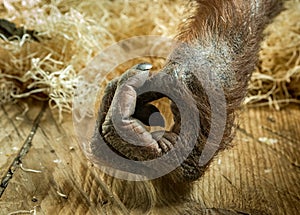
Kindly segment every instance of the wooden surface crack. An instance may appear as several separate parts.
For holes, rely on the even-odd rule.
[[[297,144],[299,143],[298,141],[287,137],[287,136],[280,133],[276,131],[274,131],[271,129],[265,126],[261,126],[262,129],[267,131],[284,139],[293,143]]]
[[[233,184],[231,180],[226,177],[225,175],[221,174],[222,177],[232,186],[236,189],[237,189],[235,185]]]
[[[12,178],[14,173],[19,166],[22,161],[22,160],[24,157],[29,151],[31,147],[33,138],[36,133],[37,129],[39,126],[40,121],[46,109],[47,105],[47,104],[45,101],[42,106],[41,110],[38,115],[35,119],[34,121],[30,132],[16,157],[15,157],[8,170],[4,177],[1,179],[0,188],[0,197],[1,199],[2,195],[4,192],[9,183],[9,182]],[[2,106],[2,110],[6,113],[5,109]]]

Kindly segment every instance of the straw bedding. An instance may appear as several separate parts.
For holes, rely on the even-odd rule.
[[[58,110],[61,118],[61,112],[72,112],[72,100],[78,83],[84,81],[79,73],[92,59],[106,47],[120,40],[140,35],[159,35],[173,37],[177,34],[177,26],[189,15],[188,11],[189,6],[183,0],[166,0],[158,1],[138,0],[134,1],[124,0],[107,0],[103,1],[93,0],[78,1],[74,0],[3,0],[0,6],[0,17],[14,23],[19,27],[37,32],[38,41],[34,40],[28,32],[18,36],[10,37],[0,34],[0,105],[15,101],[21,98],[33,97],[39,99],[48,100],[51,107]],[[260,60],[253,74],[245,104],[250,105],[262,105],[269,104],[277,109],[289,103],[300,103],[300,87],[298,83],[300,76],[300,0],[292,0],[286,3],[287,10],[281,13],[266,30],[266,36],[262,44],[262,49],[259,54]],[[121,69],[115,71],[115,76],[125,70]]]

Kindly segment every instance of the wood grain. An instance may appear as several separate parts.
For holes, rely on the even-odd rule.
[[[240,117],[240,124],[232,147],[219,155],[213,162],[210,168],[202,178],[192,184],[192,192],[178,204],[172,204],[165,200],[165,205],[154,206],[148,210],[148,214],[298,214],[300,207],[300,110],[299,106],[290,106],[281,111],[274,111],[267,108],[251,108],[243,110]],[[46,109],[32,140],[32,145],[26,155],[21,159],[23,168],[38,170],[42,172],[24,171],[17,165],[11,178],[0,199],[0,214],[6,214],[20,210],[40,214],[144,214],[138,207],[131,211],[125,206],[127,202],[122,202],[123,197],[114,190],[113,185],[108,182],[100,171],[87,161],[79,146],[74,132],[72,119],[71,115],[65,115],[62,125],[57,123],[57,114],[49,109]],[[42,110],[42,103],[29,102],[29,111],[22,118],[17,118],[23,112],[24,108],[22,104],[12,104],[3,106],[0,110],[0,180],[3,179],[33,128],[35,120]],[[135,199],[137,206],[142,197],[133,195],[138,192],[129,182],[122,195]]]

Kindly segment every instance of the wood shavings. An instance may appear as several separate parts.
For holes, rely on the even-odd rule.
[[[39,37],[46,38],[39,42],[32,40],[29,34],[20,34],[11,42],[8,35],[2,35],[0,42],[0,104],[12,102],[17,99],[31,97],[42,99],[48,99],[50,107],[58,110],[60,122],[63,117],[62,112],[71,112],[72,101],[77,84],[83,80],[77,75],[92,59],[106,47],[120,40],[140,35],[159,35],[171,37],[176,35],[179,24],[189,16],[185,1],[176,0],[172,1],[164,0],[153,3],[147,0],[133,1],[109,0],[101,1],[94,0],[78,1],[16,0],[12,1],[4,0],[0,7],[0,15],[10,22],[25,29],[34,29],[39,33]],[[262,49],[260,53],[260,61],[252,77],[247,98],[244,104],[253,105],[268,105],[279,110],[283,106],[289,103],[300,103],[300,89],[299,85],[300,73],[300,0],[291,0],[286,3],[287,8],[266,31],[267,36],[262,44]],[[79,86],[85,86],[84,82]],[[82,96],[83,100],[88,98]]]
[[[12,95],[15,94],[19,94],[21,90],[20,89],[20,88],[16,86],[16,84],[12,81],[8,81],[7,79],[3,78],[1,78],[1,68],[0,70],[0,105],[3,105],[12,102],[16,101],[15,100]]]
[[[14,40],[18,38],[22,38],[25,34],[28,34],[33,40],[38,41],[40,40],[37,37],[38,32],[37,32],[33,30],[27,30],[22,27],[15,27],[17,26],[13,23],[5,19],[0,19],[0,37],[2,38],[6,38],[9,40]]]
[[[62,162],[60,159],[57,159],[53,160],[53,162],[58,164]]]
[[[67,195],[62,193],[58,191],[57,190],[57,194],[62,197],[66,199],[69,197]]]
[[[96,55],[107,46],[127,37],[147,34],[174,35],[184,9],[178,0],[171,2],[166,0],[152,4],[144,0],[138,2],[132,1],[100,1],[90,0],[81,2],[77,1],[16,0],[12,1],[4,1],[0,9],[1,17],[5,17],[13,30],[18,26],[24,26],[24,29],[35,29],[41,37],[46,38],[38,43],[31,40],[26,34],[18,35],[14,41],[9,41],[9,35],[2,35],[0,54],[0,79],[14,83],[22,84],[18,90],[9,90],[3,94],[7,99],[1,100],[8,102],[13,99],[30,97],[41,98],[48,98],[51,108],[58,109],[60,120],[62,119],[62,112],[70,112],[76,83],[81,80],[76,74]],[[136,11],[143,11],[142,14]],[[144,17],[154,17],[149,19]]]
[[[268,145],[273,145],[279,142],[278,141],[278,140],[273,138],[263,137],[259,137],[259,142],[264,143],[266,143]]]
[[[265,168],[264,173],[268,174],[266,173],[271,173],[272,171],[272,169],[266,169]]]
[[[8,215],[23,214],[31,214],[36,215],[37,214],[36,207],[36,206],[32,209],[34,210],[20,210],[8,213]]]
[[[29,169],[22,166],[24,165],[21,163],[20,166],[21,169],[26,172],[39,173],[43,172],[40,170]]]
[[[12,150],[14,151],[18,151],[20,149],[17,147],[13,147]]]
[[[286,10],[282,12],[266,30],[266,36],[262,44],[262,48],[260,54],[259,53],[260,61],[254,73],[253,73],[249,88],[249,94],[245,101],[246,104],[255,104],[255,106],[268,105],[278,110],[282,107],[290,103],[295,103],[300,104],[300,84],[299,86],[300,75],[300,4],[299,0],[286,1]]]
[[[24,105],[24,109],[22,113],[18,116],[16,116],[16,120],[23,121],[27,112],[28,112],[29,108],[28,104],[24,102],[24,103],[21,104]]]

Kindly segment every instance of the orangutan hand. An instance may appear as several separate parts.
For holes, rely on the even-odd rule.
[[[137,90],[148,80],[149,82],[149,70],[153,67],[149,64],[143,63],[133,67],[126,72],[118,79],[111,81],[106,88],[100,109],[98,118],[99,122],[99,131],[106,142],[123,156],[133,160],[147,160],[156,158],[171,150],[176,142],[177,134],[170,132],[161,131],[150,133],[145,126],[164,126],[164,120],[159,111],[155,106],[150,104],[146,101],[145,95],[142,95],[145,99],[139,99],[139,103],[137,107]],[[151,95],[147,94],[149,101],[152,101],[162,97],[162,94],[152,92]]]

